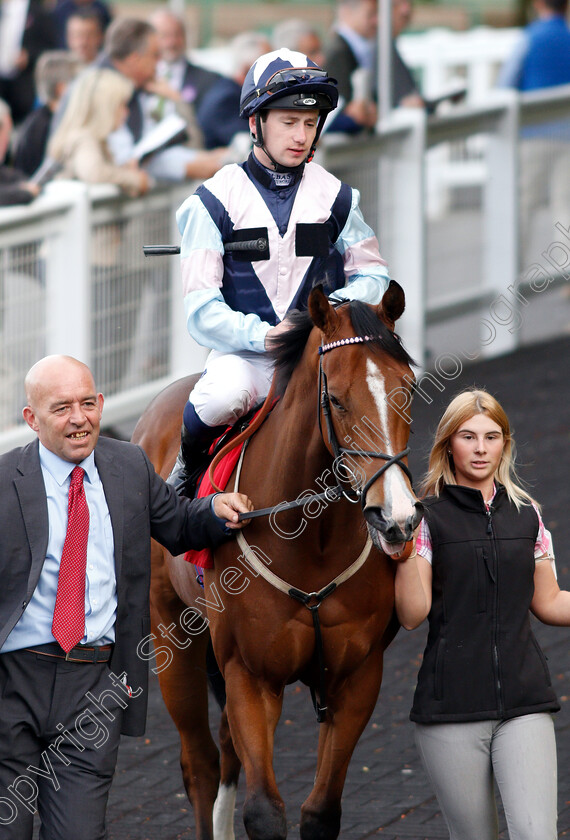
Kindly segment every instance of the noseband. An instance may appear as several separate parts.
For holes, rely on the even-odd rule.
[[[371,485],[390,467],[395,464],[399,466],[412,484],[413,480],[410,470],[401,460],[411,452],[409,447],[392,456],[380,451],[375,452],[358,449],[351,449],[340,446],[332,421],[330,401],[327,378],[322,365],[322,358],[324,354],[332,350],[346,346],[380,340],[380,336],[355,336],[322,345],[318,348],[319,358],[319,404],[318,415],[319,429],[324,442],[324,437],[321,419],[321,409],[325,420],[328,438],[336,462],[341,463],[343,457],[347,455],[382,459],[386,461],[360,489],[355,489],[345,480],[335,473],[343,496],[352,503],[357,503],[360,499],[363,510],[365,506],[367,492]],[[355,475],[351,469],[346,471]]]

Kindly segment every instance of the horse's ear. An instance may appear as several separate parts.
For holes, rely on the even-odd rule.
[[[317,285],[311,292],[308,299],[308,307],[309,313],[314,324],[327,336],[332,335],[339,324],[340,318],[324,293],[322,285]]]
[[[389,321],[392,326],[401,316],[405,308],[405,295],[401,286],[393,280],[390,280],[388,288],[384,294],[379,307],[379,316],[385,320]]]

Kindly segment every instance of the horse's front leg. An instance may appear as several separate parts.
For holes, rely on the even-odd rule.
[[[224,709],[221,720],[219,734],[221,757],[221,772],[220,783],[213,811],[214,835],[214,840],[235,840],[234,823],[235,804],[241,764],[235,750],[229,727],[227,716],[227,709]]]
[[[226,665],[224,671],[227,695],[227,713],[233,742],[244,769],[246,780],[246,796],[243,813],[244,823],[249,840],[284,840],[287,832],[284,803],[277,788],[273,766],[274,733],[281,713],[283,698],[283,691],[275,692],[261,679],[252,675],[241,661],[232,658]]]
[[[348,767],[355,747],[374,709],[382,677],[382,651],[376,655],[368,657],[348,678],[342,681],[337,692],[332,685],[327,699],[328,705],[327,720],[320,725],[317,770],[313,789],[301,808],[300,840],[335,840],[340,833],[341,810],[341,799]]]

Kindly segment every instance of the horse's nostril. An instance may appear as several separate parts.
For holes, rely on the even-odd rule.
[[[383,533],[386,527],[386,523],[381,508],[374,507],[370,507],[364,509],[364,516],[367,522],[370,526]]]

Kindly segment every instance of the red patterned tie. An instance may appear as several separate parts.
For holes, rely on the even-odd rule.
[[[71,474],[68,501],[68,519],[67,530],[61,559],[52,630],[53,635],[67,653],[83,638],[85,630],[85,585],[87,548],[89,528],[89,510],[87,505],[83,483],[84,470],[76,465]]]

